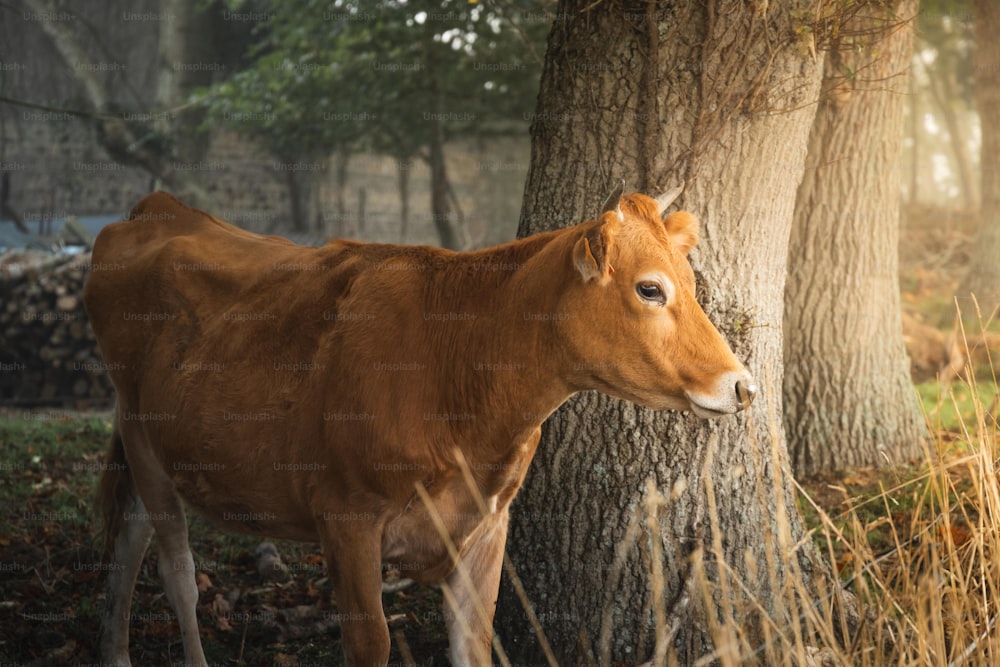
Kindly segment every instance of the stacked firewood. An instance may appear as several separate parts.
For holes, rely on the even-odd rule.
[[[113,393],[83,305],[82,292],[90,260],[90,254],[71,255],[32,251],[13,251],[0,255],[0,404],[31,406],[38,405],[59,405],[77,408],[97,406],[109,402]]]

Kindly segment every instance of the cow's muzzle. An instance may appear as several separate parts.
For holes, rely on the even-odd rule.
[[[720,375],[710,387],[708,391],[694,392],[690,391],[685,392],[692,411],[702,418],[713,418],[736,413],[746,410],[751,404],[759,391],[759,386],[745,369],[728,371]]]

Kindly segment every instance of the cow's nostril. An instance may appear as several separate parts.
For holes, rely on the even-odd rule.
[[[747,384],[742,381],[737,381],[736,386],[736,392],[742,409],[747,409],[753,401],[758,390],[758,386],[752,383]]]

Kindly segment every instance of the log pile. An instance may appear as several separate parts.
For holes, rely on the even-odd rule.
[[[111,404],[113,389],[105,370],[83,305],[82,292],[90,260],[90,254],[70,255],[24,250],[0,254],[0,404],[28,406],[53,405],[80,409]]]

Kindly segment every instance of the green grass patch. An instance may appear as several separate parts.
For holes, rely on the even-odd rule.
[[[3,508],[0,512],[0,532],[10,534],[20,532],[26,523],[37,521],[60,527],[85,528],[90,522],[92,489],[98,477],[98,469],[111,436],[111,423],[108,415],[92,415],[81,418],[54,413],[19,413],[16,417],[5,416],[0,419],[0,468],[4,475]]]
[[[922,407],[932,431],[937,432],[944,431],[961,434],[963,430],[963,425],[973,425],[977,423],[977,411],[989,407],[993,402],[997,394],[997,387],[990,381],[978,381],[974,388],[963,382],[943,383],[932,381],[915,386],[920,398]]]

